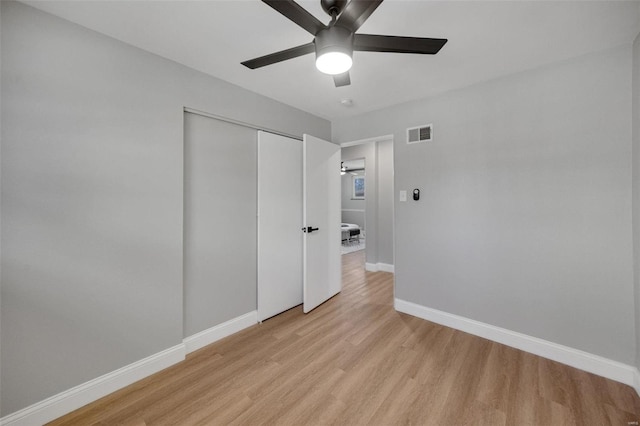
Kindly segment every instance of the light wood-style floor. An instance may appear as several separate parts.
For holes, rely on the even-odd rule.
[[[343,256],[343,292],[306,316],[298,307],[193,353],[183,362],[132,385],[51,423],[55,425],[302,425],[325,424],[350,425],[388,425],[401,424],[424,425],[624,425],[640,420],[640,400],[630,387],[468,334],[395,312],[392,305],[393,275],[385,272],[371,273],[363,271],[363,251]]]

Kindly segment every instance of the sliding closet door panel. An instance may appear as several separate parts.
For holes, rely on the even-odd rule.
[[[256,239],[257,187],[256,144],[257,132],[251,129],[195,114],[185,113],[184,187],[184,295],[185,313],[184,332],[187,337],[244,314],[256,310]]]
[[[258,140],[258,319],[262,321],[302,303],[302,141],[259,131]]]

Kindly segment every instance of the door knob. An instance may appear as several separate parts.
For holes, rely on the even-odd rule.
[[[316,231],[320,229],[318,228],[314,228],[310,226],[309,227],[303,228],[302,229],[303,232],[308,233],[313,233],[311,232]]]

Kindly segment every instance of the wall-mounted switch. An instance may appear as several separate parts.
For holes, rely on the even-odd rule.
[[[399,201],[402,202],[406,202],[407,200],[407,192],[406,190],[403,190],[399,191]]]

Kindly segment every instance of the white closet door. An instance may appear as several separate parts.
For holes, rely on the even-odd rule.
[[[302,237],[302,141],[264,132],[258,132],[258,319],[262,321],[302,303]]]

